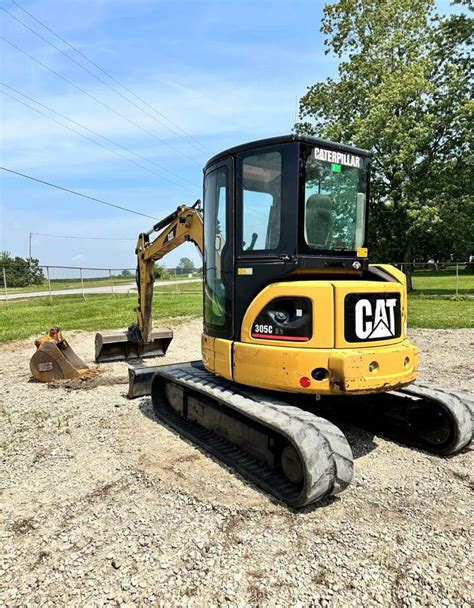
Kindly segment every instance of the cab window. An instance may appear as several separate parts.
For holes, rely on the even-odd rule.
[[[221,167],[207,174],[205,178],[204,189],[204,261],[205,275],[204,298],[204,320],[206,325],[223,327],[226,322],[227,293],[223,278],[222,255],[226,243],[227,225],[227,192],[228,175],[226,167]]]
[[[339,154],[340,157],[347,158],[354,166],[332,161],[338,158],[338,153],[328,150],[323,150],[328,160],[321,159],[321,148],[314,148],[319,154],[309,153],[306,161],[304,201],[304,237],[306,244],[311,250],[334,251],[353,251],[364,245],[365,239],[366,209],[366,169],[361,158],[351,154]]]
[[[273,250],[278,248],[280,242],[281,222],[281,200],[282,162],[281,153],[275,152],[246,155],[242,160],[241,184],[242,204],[242,231],[241,248],[243,252]]]

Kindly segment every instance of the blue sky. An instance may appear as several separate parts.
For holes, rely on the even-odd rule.
[[[2,82],[141,156],[142,160],[0,86],[1,90],[138,163],[145,169],[111,153],[8,97],[0,94],[1,112],[2,165],[159,218],[181,203],[192,203],[202,195],[202,167],[210,156],[227,147],[249,140],[291,132],[295,119],[296,98],[304,94],[307,86],[336,72],[336,62],[324,55],[323,39],[319,29],[324,4],[322,0],[77,0],[17,0],[20,5],[59,34],[162,114],[158,115],[135,99],[149,114],[143,113],[2,11],[0,15],[3,37],[105,104],[108,109],[47,70],[4,41],[0,41]],[[98,237],[132,238],[151,227],[152,220],[116,210],[1,172],[0,249],[27,256],[29,232]],[[33,237],[33,254],[42,264],[116,268],[135,266],[133,241],[88,241]],[[4,0],[0,5],[125,95],[131,95],[52,35],[11,2]],[[193,246],[185,245],[164,259],[167,266],[173,266],[184,255],[200,260]],[[192,136],[192,140],[165,119],[163,115]],[[437,2],[440,10],[447,10],[449,2]],[[135,125],[113,112],[110,108],[132,121]]]

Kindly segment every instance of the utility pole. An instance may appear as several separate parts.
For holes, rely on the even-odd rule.
[[[30,231],[29,236],[29,262],[30,268],[32,265],[32,234]]]

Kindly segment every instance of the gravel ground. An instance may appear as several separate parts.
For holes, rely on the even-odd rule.
[[[30,340],[0,346],[1,392],[0,396],[1,506],[0,606],[58,605],[89,606],[185,605],[194,606],[240,605],[245,606],[472,606],[471,529],[472,452],[466,451],[450,459],[440,459],[350,427],[345,429],[356,457],[354,482],[343,495],[298,512],[284,507],[211,458],[167,430],[154,419],[148,398],[126,400],[126,364],[104,365],[100,385],[90,390],[53,388],[30,381],[28,362],[34,348]],[[415,331],[411,335],[423,350],[421,377],[474,392],[473,330]],[[201,324],[196,320],[177,325],[166,363],[199,358]],[[67,335],[77,352],[88,361],[93,361],[93,333],[76,333]]]

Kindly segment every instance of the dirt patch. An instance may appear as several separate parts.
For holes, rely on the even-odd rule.
[[[128,385],[128,377],[103,377],[99,374],[97,377],[91,378],[78,378],[66,380],[59,380],[48,383],[47,386],[50,389],[83,390],[91,390],[101,386],[111,386],[124,384]]]
[[[2,555],[0,565],[0,598],[5,606],[42,605],[150,605],[233,606],[316,605],[342,607],[354,606],[469,605],[470,546],[472,542],[472,452],[466,451],[451,459],[440,459],[350,426],[344,429],[356,457],[354,483],[341,496],[299,511],[288,509],[156,421],[148,397],[131,401],[126,398],[128,376],[126,363],[103,364],[101,375],[94,384],[65,382],[54,388],[30,381],[28,361],[34,349],[31,340],[0,347],[0,372],[3,382],[0,401]],[[472,365],[473,330],[417,331],[411,335],[421,348],[421,377],[474,392]],[[200,359],[201,323],[196,321],[179,324],[166,358],[157,362],[168,363]],[[68,333],[67,337],[79,356],[93,366],[94,333]]]
[[[11,524],[10,529],[13,533],[21,535],[26,533],[34,529],[35,520],[32,516],[27,518],[23,518],[19,520],[15,521]]]

